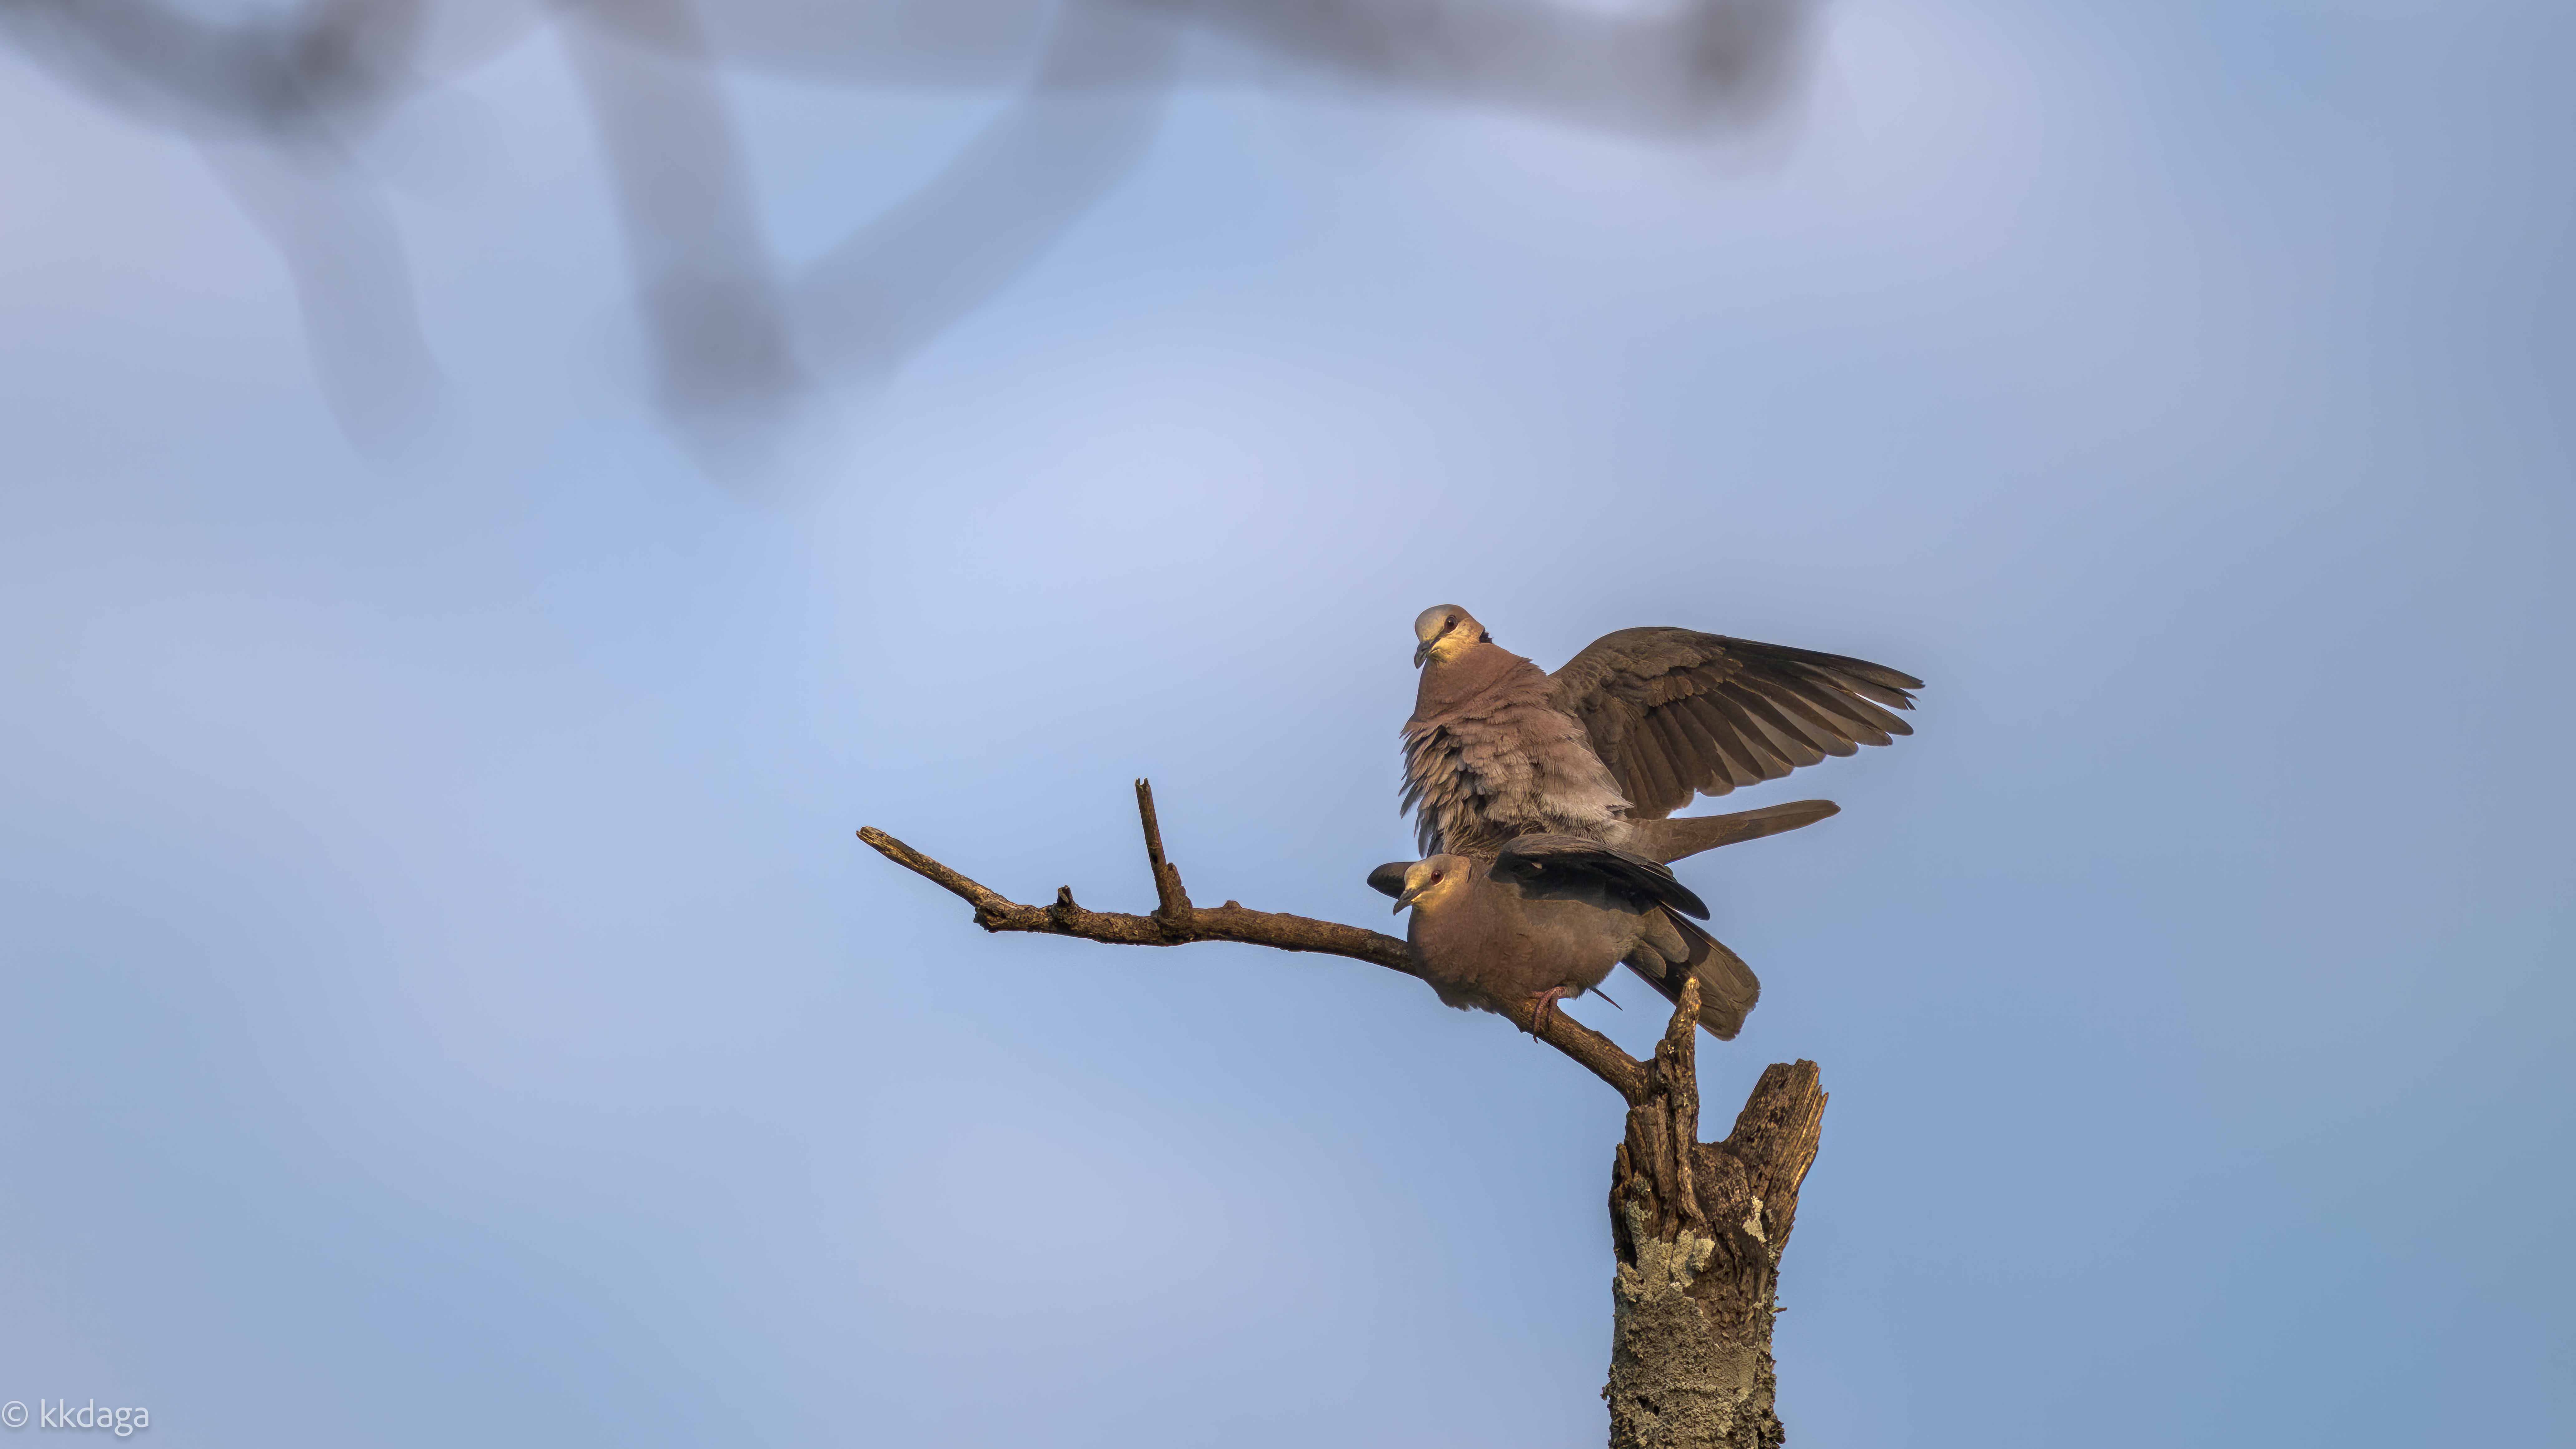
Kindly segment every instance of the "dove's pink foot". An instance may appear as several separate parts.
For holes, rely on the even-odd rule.
[[[1536,1037],[1540,1027],[1552,1016],[1556,1014],[1556,1003],[1560,1000],[1579,993],[1571,992],[1561,987],[1549,989],[1539,994],[1534,1001],[1531,1034]]]

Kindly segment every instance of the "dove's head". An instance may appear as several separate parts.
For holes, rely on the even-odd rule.
[[[1397,914],[1414,907],[1426,914],[1434,913],[1454,900],[1465,887],[1473,863],[1464,857],[1443,854],[1415,862],[1405,871],[1403,887],[1393,908]]]
[[[1445,663],[1453,660],[1477,643],[1490,641],[1490,636],[1479,622],[1461,606],[1441,605],[1424,611],[1416,620],[1414,630],[1418,642],[1413,662],[1418,669],[1431,659]]]

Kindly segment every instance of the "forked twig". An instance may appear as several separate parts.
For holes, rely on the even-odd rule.
[[[1231,900],[1216,908],[1198,907],[1190,902],[1177,868],[1167,860],[1149,781],[1139,779],[1135,785],[1149,868],[1156,887],[1157,907],[1148,915],[1094,911],[1076,904],[1068,887],[1060,887],[1052,904],[1042,907],[1014,902],[873,826],[860,829],[858,838],[890,860],[958,896],[973,908],[975,922],[989,931],[1052,934],[1112,944],[1168,946],[1207,941],[1229,941],[1291,951],[1336,955],[1415,975],[1410,949],[1403,940],[1364,928],[1289,914],[1251,910]],[[1646,1068],[1605,1037],[1558,1011],[1539,1019],[1526,1007],[1513,1010],[1509,1018],[1599,1077],[1634,1105],[1647,1091]]]

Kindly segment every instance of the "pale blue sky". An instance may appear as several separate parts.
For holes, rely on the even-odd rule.
[[[1039,260],[878,386],[819,409],[765,484],[709,480],[651,414],[614,220],[555,43],[534,38],[403,113],[366,162],[390,177],[447,403],[439,433],[391,461],[353,451],[318,389],[285,271],[187,140],[102,110],[32,66],[0,63],[0,951],[0,1398],[142,1403],[177,1444],[1564,1445],[1599,1438],[1610,1268],[1602,1201],[1619,1104],[1554,1054],[1372,967],[1217,946],[1153,953],[976,932],[960,906],[851,839],[875,823],[1017,897],[1144,905],[1128,781],[1149,774],[1194,893],[1384,926],[1363,872],[1406,848],[1393,804],[1414,612],[1456,600],[1546,665],[1615,626],[1678,623],[1879,659],[1928,679],[1916,737],[1728,800],[1838,799],[1840,818],[1684,867],[1767,989],[1742,1038],[1701,1056],[1722,1111],[1769,1061],[1814,1057],[1834,1098],[1783,1282],[1782,1412],[1801,1447],[2542,1444],[2576,1440],[2568,721],[2576,127],[2565,8],[2273,0],[2071,7],[1846,0],[1828,14],[1800,115],[1756,145],[1696,149],[1307,86],[1204,84],[1175,98],[1141,165]],[[815,255],[937,170],[997,99],[732,81],[767,228],[790,262]],[[1577,1012],[1636,1047],[1660,1024],[1634,1000]]]

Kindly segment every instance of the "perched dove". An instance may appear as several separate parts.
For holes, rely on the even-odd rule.
[[[1373,871],[1369,884],[1396,896],[1396,911],[1412,910],[1407,937],[1420,975],[1448,1006],[1498,1011],[1531,1003],[1541,1019],[1562,999],[1596,988],[1615,964],[1625,963],[1669,1000],[1677,1000],[1683,979],[1695,974],[1702,984],[1700,1023],[1720,1039],[1733,1039],[1759,995],[1759,982],[1741,960],[1686,918],[1706,915],[1706,907],[1661,864],[1590,840],[1532,834],[1508,841],[1490,859],[1444,854]]]
[[[1697,794],[1717,795],[1913,731],[1886,708],[1909,710],[1920,679],[1867,661],[1673,628],[1636,628],[1606,634],[1552,675],[1498,645],[1466,609],[1443,604],[1418,616],[1415,662],[1422,671],[1415,712],[1404,728],[1405,794],[1424,854],[1493,855],[1514,837],[1538,833],[1581,837],[1666,863],[1717,845],[1805,825],[1835,811],[1829,802],[1810,801],[1728,816],[1666,819]]]

